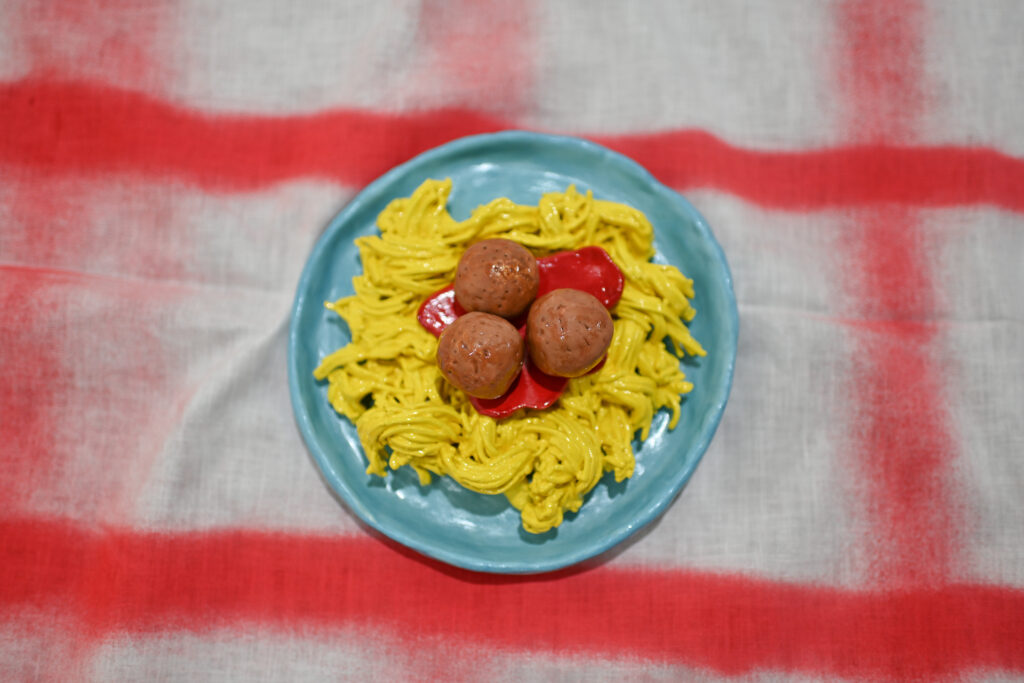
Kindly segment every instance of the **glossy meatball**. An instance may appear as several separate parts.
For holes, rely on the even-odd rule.
[[[526,310],[536,296],[539,283],[539,275],[536,259],[526,248],[512,241],[503,239],[488,239],[471,245],[464,253],[459,262],[454,283],[455,298],[466,311],[481,311],[505,317],[513,317]]]
[[[599,363],[604,356],[611,342],[613,333],[613,322],[606,308],[591,294],[576,289],[559,289],[546,294],[535,301],[530,310],[527,325],[527,344],[530,356],[537,367],[547,374],[565,377],[577,377],[586,373]]]
[[[488,313],[472,312],[459,317],[443,331],[440,337],[436,356],[438,365],[444,377],[455,386],[471,396],[485,399],[498,398],[506,392],[520,372],[524,357],[524,342],[517,329],[505,319]]]

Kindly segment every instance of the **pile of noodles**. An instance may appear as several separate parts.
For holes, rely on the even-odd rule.
[[[693,389],[679,367],[682,354],[706,355],[684,324],[694,317],[692,282],[671,266],[651,263],[653,230],[643,213],[621,204],[593,199],[574,190],[544,195],[537,206],[518,205],[503,197],[476,209],[467,221],[455,222],[446,209],[451,181],[426,180],[409,198],[394,199],[378,218],[380,235],[357,238],[364,273],[353,279],[355,295],[325,305],[347,321],[353,341],[323,359],[314,376],[329,381],[328,398],[335,410],[354,422],[368,461],[367,472],[385,476],[388,469],[411,465],[425,486],[433,475],[448,475],[464,487],[486,495],[503,493],[520,512],[524,529],[539,534],[561,524],[565,510],[575,511],[607,470],[619,481],[631,476],[635,465],[631,442],[637,432],[646,440],[655,413],[663,407],[671,411],[670,429],[678,422],[680,397]],[[605,249],[625,276],[622,298],[612,311],[614,335],[605,365],[597,372],[571,380],[557,404],[546,410],[523,410],[501,421],[476,413],[464,393],[446,382],[435,365],[436,338],[417,323],[417,308],[432,293],[452,283],[460,256],[472,242],[501,237],[523,244],[538,257],[594,244]]]

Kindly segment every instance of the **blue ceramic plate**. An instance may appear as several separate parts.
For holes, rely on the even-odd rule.
[[[460,139],[429,151],[388,172],[361,192],[329,225],[312,252],[299,282],[291,319],[288,362],[291,399],[300,430],[325,479],[362,520],[398,542],[441,561],[469,569],[501,573],[534,573],[565,567],[594,556],[619,543],[661,514],[688,481],[716,430],[730,391],[738,332],[738,318],[730,273],[721,249],[701,216],[684,198],[662,185],[636,163],[601,146],[579,139],[513,131]],[[422,488],[414,472],[406,467],[383,478],[365,474],[366,463],[353,425],[333,411],[326,399],[326,383],[316,383],[311,373],[324,356],[351,341],[346,326],[322,304],[353,293],[351,278],[362,271],[353,238],[376,232],[375,218],[393,198],[408,196],[427,178],[453,179],[449,210],[458,221],[467,218],[474,208],[502,195],[523,204],[536,204],[543,193],[564,190],[571,184],[600,198],[626,203],[644,212],[655,227],[657,260],[673,264],[695,281],[697,316],[689,328],[708,351],[707,357],[685,361],[684,371],[695,387],[682,404],[682,416],[675,430],[667,431],[667,412],[657,415],[648,441],[634,443],[636,467],[633,478],[621,484],[606,474],[577,514],[569,514],[560,527],[538,537],[522,531],[518,512],[501,496],[480,495],[464,489],[445,476]]]

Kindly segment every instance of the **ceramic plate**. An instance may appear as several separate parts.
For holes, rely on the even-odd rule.
[[[288,361],[291,398],[300,431],[325,479],[360,519],[398,542],[441,561],[472,570],[503,573],[540,573],[571,565],[611,548],[660,515],[679,493],[701,459],[719,423],[731,385],[739,322],[729,269],[721,249],[704,220],[684,198],[661,184],[635,162],[596,144],[580,139],[513,131],[460,139],[429,151],[388,172],[365,189],[333,219],[313,249],[299,282],[291,318]],[[351,278],[362,271],[353,238],[376,232],[375,218],[393,198],[408,196],[427,178],[453,179],[448,211],[458,220],[466,219],[474,208],[504,195],[519,203],[536,204],[543,193],[564,190],[570,184],[599,198],[625,203],[645,212],[655,228],[656,261],[672,263],[695,282],[697,315],[689,329],[708,351],[706,358],[684,360],[684,372],[696,388],[684,398],[681,418],[675,430],[667,430],[667,412],[657,414],[648,441],[634,443],[637,464],[633,478],[620,484],[607,474],[576,514],[568,514],[560,528],[535,536],[522,530],[518,513],[503,496],[490,496],[467,491],[445,476],[422,488],[414,472],[406,467],[383,478],[365,473],[366,463],[353,424],[333,411],[326,399],[326,383],[315,382],[312,373],[322,358],[351,340],[344,322],[323,307],[323,302],[352,294]]]

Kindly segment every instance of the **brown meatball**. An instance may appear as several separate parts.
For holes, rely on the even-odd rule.
[[[524,357],[524,342],[518,330],[505,319],[487,313],[471,312],[459,317],[443,331],[439,339],[436,359],[443,376],[451,383],[471,396],[485,399],[498,398],[506,392],[520,372]]]
[[[488,239],[471,245],[462,255],[457,268],[454,286],[456,300],[467,311],[481,311],[505,317],[513,317],[526,310],[536,296],[539,283],[539,276],[536,258],[524,247],[507,239]]]
[[[610,314],[597,298],[588,293],[573,289],[557,289],[539,298],[531,307],[527,323],[527,344],[531,358],[538,368],[550,375],[566,377],[577,377],[586,373],[599,363],[604,356],[612,340],[613,324]]]

